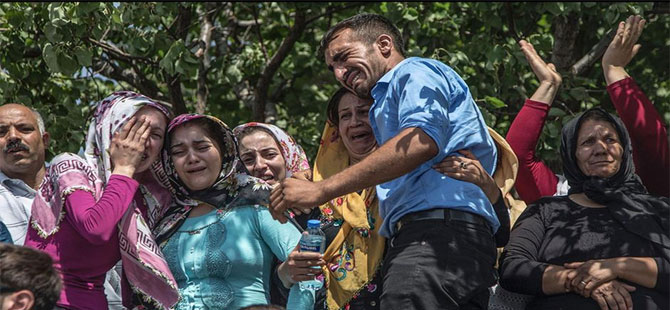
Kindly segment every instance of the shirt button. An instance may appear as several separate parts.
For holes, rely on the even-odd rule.
[[[375,301],[371,301],[370,304],[372,307],[376,306],[376,302]]]

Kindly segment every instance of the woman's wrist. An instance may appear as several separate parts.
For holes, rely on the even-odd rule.
[[[292,280],[288,270],[288,266],[286,266],[286,262],[282,262],[279,266],[278,264],[277,270],[278,276],[285,288],[290,288],[296,282],[292,281]]]
[[[607,65],[603,64],[603,72],[606,82],[607,86],[608,86],[616,82],[624,79],[630,76],[628,74],[623,67],[611,65]]]
[[[492,178],[491,179],[489,183],[488,182],[485,189],[484,190],[485,194],[491,203],[491,204],[495,204],[501,197],[501,192],[499,188],[497,186]]]
[[[135,167],[117,166],[113,168],[112,174],[114,174],[123,175],[128,177],[132,179],[135,171]]]
[[[555,97],[561,84],[560,82],[545,81],[541,81],[537,89],[533,94],[530,99],[531,100],[545,104],[550,105],[552,104]]]

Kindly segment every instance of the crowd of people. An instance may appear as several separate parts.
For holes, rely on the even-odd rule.
[[[641,48],[637,42],[646,21],[635,15],[621,22],[601,61],[607,89],[620,118],[598,107],[582,112],[563,126],[560,151],[563,174],[555,174],[535,153],[536,143],[562,80],[554,66],[545,62],[528,41],[518,43],[540,85],[522,107],[505,138],[487,126],[464,81],[451,67],[432,59],[406,56],[403,39],[397,28],[383,16],[362,13],[339,22],[324,34],[319,50],[341,87],[329,100],[319,148],[312,165],[297,141],[276,125],[252,122],[232,128],[214,116],[197,114],[172,115],[168,105],[131,91],[116,92],[98,103],[86,137],[84,155],[60,153],[47,164],[44,156],[50,138],[39,112],[21,104],[4,104],[0,109],[0,309],[190,309],[670,309],[670,164],[667,130],[658,112],[624,68]],[[318,219],[326,238],[324,253],[300,251],[299,241],[308,220]],[[318,291],[297,284],[316,279],[324,284]]]

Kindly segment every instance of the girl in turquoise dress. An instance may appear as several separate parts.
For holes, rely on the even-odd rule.
[[[222,121],[210,116],[190,114],[178,116],[169,124],[163,155],[163,159],[168,177],[175,190],[174,194],[178,205],[172,209],[154,231],[179,288],[181,298],[176,309],[238,309],[252,305],[269,304],[269,287],[273,255],[284,261],[292,250],[296,248],[301,235],[295,226],[274,221],[267,208],[270,186],[262,180],[249,176],[239,159],[237,144],[232,132]],[[287,309],[313,309],[314,297],[312,291],[301,291],[298,285],[293,285],[289,292]]]

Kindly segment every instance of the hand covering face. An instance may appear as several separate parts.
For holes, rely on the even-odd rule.
[[[56,156],[49,167],[32,207],[33,216],[32,225],[41,237],[45,238],[57,232],[63,214],[64,198],[75,190],[84,190],[90,192],[97,201],[103,193],[103,186],[109,179],[112,170],[109,152],[113,135],[142,107],[149,106],[156,109],[169,118],[169,110],[161,104],[145,96],[131,92],[124,91],[114,93],[101,101],[97,107],[87,135],[84,160],[74,154],[67,153]],[[119,222],[119,242],[124,272],[133,290],[145,300],[162,309],[168,309],[176,304],[179,297],[176,284],[164,258],[154,240],[150,229],[162,215],[171,198],[169,192],[165,187],[167,183],[160,161],[156,161],[150,168],[155,180],[140,185],[139,190],[147,207],[148,223],[143,219],[141,211],[134,200]],[[124,296],[125,304],[131,296]]]

